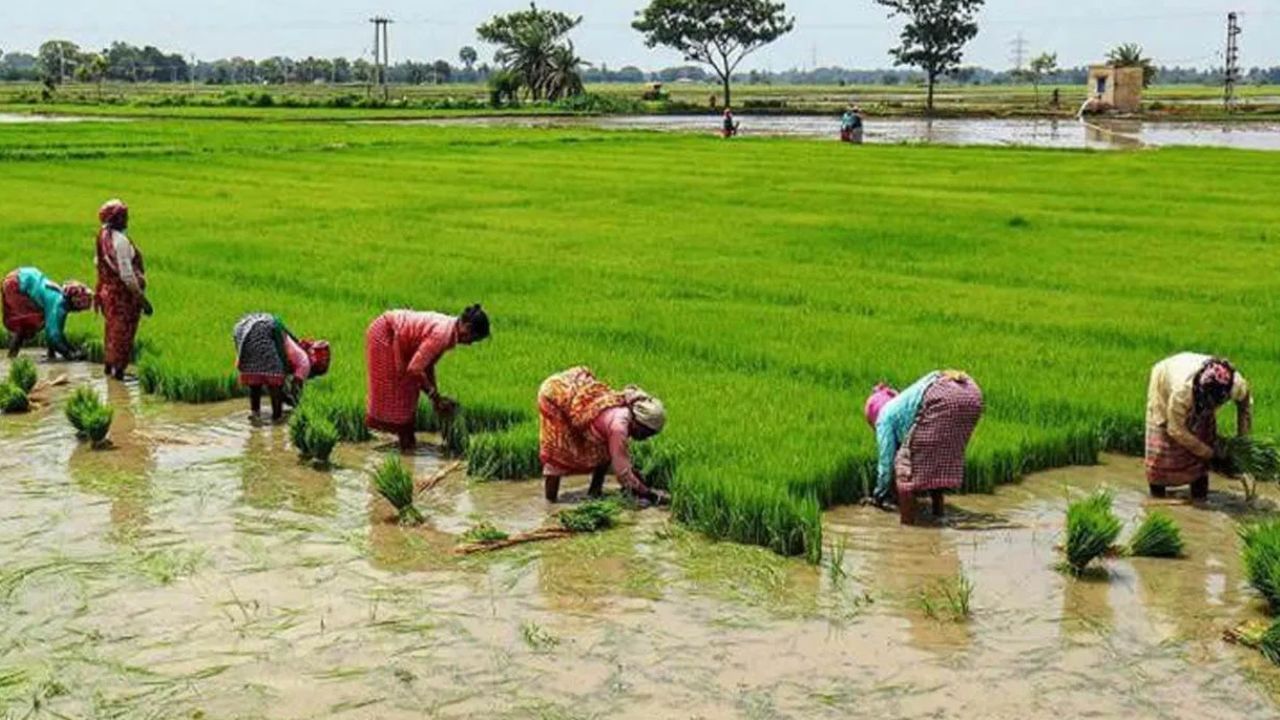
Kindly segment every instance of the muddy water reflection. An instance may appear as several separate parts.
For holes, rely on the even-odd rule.
[[[659,512],[635,513],[618,531],[464,560],[448,554],[458,533],[480,519],[513,531],[536,527],[550,518],[537,483],[475,484],[454,473],[423,504],[432,520],[428,528],[404,529],[387,522],[392,510],[370,491],[367,473],[386,449],[377,445],[340,448],[335,469],[322,472],[294,460],[282,426],[253,426],[240,402],[202,407],[168,406],[70,367],[76,382],[91,381],[116,404],[115,450],[95,453],[79,446],[61,415],[62,388],[35,414],[0,420],[0,554],[0,703],[19,718],[36,705],[68,717],[423,717],[876,717],[1006,718],[1095,716],[1247,718],[1275,716],[1274,668],[1218,639],[1223,627],[1259,613],[1237,567],[1234,524],[1243,511],[1225,485],[1206,508],[1171,504],[1191,549],[1187,559],[1114,561],[1105,580],[1072,581],[1052,570],[1067,492],[1106,483],[1118,490],[1117,509],[1128,520],[1145,507],[1139,463],[1115,458],[1102,467],[1049,473],[990,497],[958,497],[948,524],[902,529],[893,515],[847,507],[828,514],[828,538],[849,537],[843,577],[752,548],[708,542],[669,525]],[[962,571],[975,582],[974,619],[964,624],[928,617],[919,604],[920,589]],[[413,458],[419,479],[437,473],[440,462],[426,453]]]

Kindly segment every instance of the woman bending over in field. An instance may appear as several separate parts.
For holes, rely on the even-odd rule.
[[[60,286],[48,279],[39,269],[25,266],[10,273],[3,279],[3,325],[10,334],[8,353],[10,358],[16,357],[22,345],[44,329],[49,358],[53,359],[57,353],[69,360],[83,359],[83,352],[71,346],[65,335],[65,324],[69,312],[81,312],[92,306],[92,293],[88,287],[71,279]]]
[[[561,478],[566,475],[591,473],[592,477],[589,493],[594,498],[602,493],[606,473],[611,465],[624,491],[654,503],[666,503],[666,494],[650,489],[633,466],[629,454],[628,444],[630,440],[644,441],[660,433],[666,424],[666,413],[662,402],[634,385],[617,392],[596,378],[589,368],[576,367],[549,377],[541,386],[538,396],[540,419],[540,457],[543,467],[546,500],[557,502]]]
[[[1248,383],[1226,360],[1192,353],[1181,353],[1155,364],[1150,376],[1146,423],[1146,471],[1151,495],[1164,498],[1167,488],[1190,484],[1192,498],[1199,499],[1207,498],[1209,486],[1208,472],[1211,461],[1224,450],[1218,442],[1216,411],[1230,399],[1237,404],[1237,432],[1242,436],[1249,434],[1251,427],[1251,398]]]
[[[490,334],[489,318],[479,305],[473,305],[457,317],[437,313],[406,310],[389,311],[374,320],[366,332],[366,354],[368,369],[367,413],[366,422],[369,428],[397,434],[401,450],[408,451],[416,446],[416,416],[419,394],[424,392],[431,401],[437,417],[447,422],[455,413],[458,406],[454,400],[441,395],[436,380],[435,366],[444,354],[459,344],[468,345],[488,338]]]
[[[977,383],[964,372],[948,370],[930,373],[899,394],[887,385],[878,385],[867,400],[864,408],[867,422],[875,429],[878,448],[877,483],[872,500],[882,507],[897,500],[903,524],[914,523],[915,493],[927,491],[932,495],[934,513],[939,516],[943,509],[943,490],[957,490],[963,485],[965,450],[984,409],[983,395]]]
[[[142,255],[125,233],[128,225],[128,208],[121,200],[110,200],[99,209],[100,228],[96,245],[96,259],[98,279],[95,297],[95,305],[105,318],[104,347],[105,374],[118,380],[123,380],[125,371],[132,358],[136,334],[142,313],[151,316],[152,308],[145,295],[146,279]]]
[[[280,421],[285,403],[297,408],[305,381],[326,375],[330,362],[330,349],[327,342],[320,340],[300,340],[293,335],[279,317],[265,313],[254,313],[245,316],[234,326],[233,335],[237,353],[237,365],[240,386],[249,388],[251,413],[256,416],[260,411],[264,387],[270,395],[273,421]]]

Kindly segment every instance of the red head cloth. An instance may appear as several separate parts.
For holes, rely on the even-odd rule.
[[[74,280],[69,280],[62,284],[62,292],[71,310],[76,312],[88,310],[91,307],[93,299],[93,293],[87,286]]]
[[[880,414],[884,406],[890,401],[898,395],[897,391],[885,384],[878,384],[866,401],[864,408],[865,417],[869,425],[875,427]]]
[[[99,210],[98,216],[101,224],[114,230],[123,230],[127,229],[128,221],[128,207],[124,202],[118,199],[112,199],[103,204]]]
[[[320,377],[327,374],[330,366],[331,352],[329,343],[322,340],[302,340],[300,344],[306,352],[311,363],[311,377]]]

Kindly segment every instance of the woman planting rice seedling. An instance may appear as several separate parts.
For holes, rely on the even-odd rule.
[[[914,520],[915,492],[931,492],[935,516],[943,511],[943,491],[959,489],[963,484],[965,449],[983,412],[983,395],[977,383],[964,372],[948,370],[930,373],[899,394],[889,386],[881,384],[874,389],[864,407],[867,422],[875,430],[878,448],[877,483],[873,500],[882,507],[897,499],[903,524],[912,524]]]
[[[366,423],[370,428],[396,434],[402,451],[416,447],[416,416],[419,394],[426,393],[441,421],[451,418],[457,410],[457,402],[440,394],[434,367],[444,354],[459,344],[468,345],[488,338],[490,334],[489,318],[479,304],[467,308],[458,318],[438,313],[403,310],[389,311],[375,319],[366,332],[366,354],[368,369],[368,386]]]
[[[145,295],[146,285],[145,269],[142,255],[125,233],[128,226],[128,208],[121,200],[110,200],[99,209],[99,218],[101,225],[96,244],[96,260],[98,276],[95,302],[105,319],[104,346],[104,366],[106,375],[123,381],[125,371],[132,358],[135,337],[142,314],[151,315],[153,310]]]
[[[589,493],[596,498],[602,493],[605,476],[611,465],[624,491],[658,504],[668,501],[665,493],[651,489],[632,465],[628,445],[630,440],[646,440],[660,433],[666,424],[666,413],[662,402],[634,385],[617,392],[601,381],[587,367],[576,367],[549,377],[541,386],[538,396],[540,418],[540,457],[543,467],[546,500],[557,503],[561,478],[566,475],[591,473],[592,477]]]
[[[1251,428],[1252,405],[1248,382],[1226,360],[1193,353],[1182,353],[1161,361],[1152,370],[1149,386],[1146,425],[1146,472],[1151,495],[1164,498],[1167,488],[1190,484],[1192,499],[1206,499],[1209,488],[1208,473],[1211,461],[1226,454],[1223,444],[1217,441],[1216,411],[1230,399],[1237,404],[1237,431],[1240,436],[1248,435]]]
[[[327,374],[330,362],[330,346],[325,340],[297,339],[279,317],[265,313],[252,313],[243,317],[233,328],[240,385],[249,389],[251,412],[254,416],[259,415],[264,387],[270,396],[273,422],[282,419],[284,403],[297,408],[305,381]]]
[[[93,296],[88,287],[73,280],[68,280],[60,286],[50,280],[38,269],[24,266],[10,273],[3,280],[3,324],[10,334],[8,357],[15,358],[23,344],[44,329],[49,359],[59,354],[69,360],[81,359],[84,355],[80,350],[72,347],[65,337],[65,326],[68,313],[84,311],[91,307]]]

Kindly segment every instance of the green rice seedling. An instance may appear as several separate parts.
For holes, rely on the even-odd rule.
[[[486,543],[497,542],[507,540],[510,536],[508,533],[499,529],[487,522],[479,522],[463,533],[461,537],[462,541],[466,543]]]
[[[623,508],[617,500],[611,499],[586,501],[568,509],[562,511],[557,514],[558,521],[562,527],[573,532],[594,532],[610,528],[614,525]]]
[[[847,551],[848,543],[848,536],[841,534],[831,545],[831,553],[828,559],[828,570],[831,578],[834,583],[838,583],[847,577],[847,571],[844,566],[844,562]]]
[[[1130,542],[1129,549],[1132,555],[1142,557],[1173,558],[1181,556],[1184,546],[1179,526],[1167,513],[1156,511],[1147,515],[1136,531]]]
[[[1241,559],[1249,582],[1268,602],[1273,612],[1280,611],[1280,520],[1269,520],[1241,526],[1238,531],[1242,541]]]
[[[310,447],[309,431],[311,424],[310,412],[304,407],[295,410],[290,417],[288,425],[290,441],[303,459],[312,459]]]
[[[375,488],[397,511],[400,524],[411,525],[421,524],[425,519],[414,503],[415,489],[413,477],[397,455],[389,455],[374,473]]]
[[[1099,490],[1089,496],[1070,504],[1067,511],[1067,536],[1065,545],[1066,569],[1074,575],[1082,574],[1090,562],[1110,551],[1121,531],[1124,523],[1112,512],[1113,494],[1106,490]]]
[[[19,357],[10,365],[8,376],[9,382],[17,387],[27,394],[31,393],[38,381],[38,372],[34,361],[27,357]]]
[[[323,417],[313,417],[305,428],[305,444],[309,455],[318,465],[328,465],[333,450],[337,444],[339,437],[338,431],[331,421]]]
[[[1259,482],[1271,482],[1280,480],[1280,449],[1272,439],[1254,436],[1237,436],[1222,440],[1226,461],[1236,472],[1248,475]]]
[[[66,406],[65,413],[70,423],[76,430],[78,436],[89,439],[95,446],[99,446],[105,441],[114,417],[114,409],[101,401],[99,396],[91,387],[83,386],[74,391]]]
[[[1227,640],[1259,651],[1267,660],[1276,665],[1280,665],[1280,619],[1267,625],[1249,623],[1243,626],[1228,630],[1225,635]]]
[[[559,639],[533,621],[524,621],[521,626],[521,635],[527,645],[533,650],[542,652],[547,651],[559,645]]]
[[[956,576],[935,582],[934,584],[921,590],[917,597],[917,603],[926,616],[940,620],[944,615],[953,622],[963,622],[972,616],[972,597],[975,587],[973,581],[961,571]]]
[[[0,412],[7,413],[19,413],[26,412],[29,408],[29,400],[27,394],[19,387],[12,382],[0,383]]]

